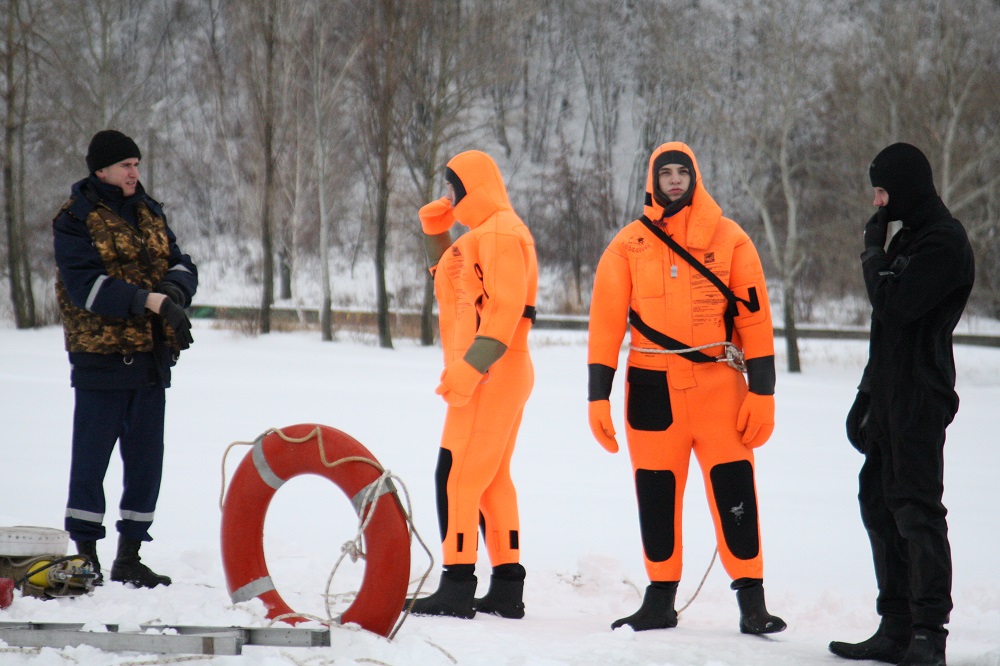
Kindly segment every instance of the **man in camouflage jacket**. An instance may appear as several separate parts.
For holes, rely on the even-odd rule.
[[[171,578],[157,574],[140,562],[138,551],[143,541],[148,541],[160,485],[164,445],[165,390],[170,384],[171,370],[181,351],[191,345],[190,322],[185,312],[197,288],[197,270],[190,257],[180,250],[159,203],[147,195],[138,179],[139,149],[133,140],[119,131],[105,130],[92,137],[86,160],[91,174],[71,187],[71,195],[53,220],[54,246],[57,268],[56,293],[63,321],[75,397],[70,478],[65,525],[79,552],[91,558],[102,583],[96,545],[105,535],[103,482],[116,441],[120,443],[124,480],[120,508],[118,552],[111,571],[111,579],[143,588],[169,584]]]

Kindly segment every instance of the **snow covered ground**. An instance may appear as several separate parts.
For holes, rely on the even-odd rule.
[[[740,635],[735,595],[718,563],[676,629],[638,633],[609,629],[610,622],[637,609],[645,583],[627,454],[608,455],[591,439],[586,420],[586,350],[584,333],[533,332],[537,382],[526,412],[513,468],[520,497],[527,618],[517,622],[484,615],[471,620],[409,617],[392,642],[354,627],[335,628],[330,648],[245,647],[242,657],[214,657],[200,663],[272,666],[277,664],[574,665],[638,664],[783,666],[844,663],[826,652],[829,640],[862,640],[877,626],[870,556],[856,505],[856,475],[862,460],[843,438],[843,422],[865,359],[866,343],[802,341],[803,374],[778,374],[778,428],[757,457],[768,606],[788,622],[788,631],[766,638]],[[392,351],[345,333],[336,344],[322,343],[317,333],[285,333],[253,338],[213,328],[211,322],[197,321],[194,346],[184,354],[168,396],[166,471],[152,541],[143,548],[144,561],[175,580],[169,588],[137,591],[109,583],[88,597],[53,602],[17,597],[0,621],[265,626],[265,611],[258,600],[233,606],[226,591],[219,546],[222,453],[232,441],[250,441],[268,428],[314,421],[351,433],[405,483],[413,502],[416,525],[437,559],[427,588],[435,589],[440,565],[432,480],[445,405],[433,392],[440,370],[440,351],[400,340]],[[962,407],[948,434],[946,484],[955,572],[949,659],[951,666],[1000,666],[1000,535],[996,507],[1000,389],[1000,350],[966,347],[956,349]],[[0,328],[0,524],[61,527],[65,501],[73,398],[60,328],[22,331]],[[326,617],[322,594],[341,545],[354,535],[353,511],[336,486],[320,478],[299,476],[280,489],[268,513],[265,542],[270,570],[280,593],[298,611]],[[693,594],[710,561],[715,544],[699,475],[691,474],[685,507],[685,573],[678,596],[681,604]],[[0,646],[0,663],[14,665],[169,663],[165,656],[107,653],[91,648],[25,650]],[[107,476],[108,525],[112,531],[121,484],[118,459]],[[349,592],[359,579],[362,565],[351,565],[334,579],[334,592]],[[115,556],[112,537],[100,543],[100,557],[107,567]],[[228,476],[248,449],[235,447],[225,468]],[[412,578],[428,564],[415,547]],[[490,567],[479,562],[480,591],[484,591]],[[614,398],[620,429],[621,377]]]

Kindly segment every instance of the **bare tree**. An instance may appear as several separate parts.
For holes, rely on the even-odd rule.
[[[44,38],[46,47],[43,54],[46,75],[51,86],[63,92],[48,97],[46,120],[58,126],[57,139],[64,141],[68,131],[83,145],[96,130],[108,128],[125,128],[137,134],[155,125],[159,118],[149,112],[162,98],[157,83],[169,60],[167,48],[174,25],[173,3],[168,0],[141,2],[137,0],[55,0],[50,10],[49,23]]]
[[[30,328],[36,324],[35,305],[32,287],[32,271],[25,233],[23,199],[23,190],[18,183],[23,183],[24,163],[23,155],[25,114],[29,102],[30,58],[27,33],[32,29],[30,11],[18,0],[8,0],[3,48],[0,52],[4,74],[0,93],[5,111],[2,173],[3,213],[6,229],[8,278],[12,303],[14,307],[15,325],[19,328]]]
[[[800,277],[811,251],[804,234],[802,208],[807,192],[810,160],[814,157],[820,134],[815,118],[830,82],[822,64],[829,58],[816,6],[791,0],[759,0],[753,3],[753,32],[747,36],[734,35],[734,44],[741,39],[750,40],[754,53],[752,65],[747,66],[742,79],[727,78],[720,82],[719,118],[735,173],[763,224],[766,248],[781,285],[788,372],[801,372],[796,323],[796,300]]]
[[[570,35],[570,42],[578,64],[587,113],[578,153],[592,163],[590,178],[591,189],[597,194],[591,199],[597,207],[596,213],[602,219],[610,221],[615,219],[618,206],[616,199],[616,172],[614,155],[618,140],[622,101],[629,78],[627,54],[632,31],[628,14],[621,3],[608,0],[591,0],[586,3],[580,3],[567,15],[566,28]]]
[[[331,309],[332,305],[331,278],[330,273],[332,222],[330,194],[339,190],[334,186],[335,174],[343,178],[343,170],[331,169],[329,157],[339,145],[344,144],[343,130],[338,127],[339,119],[347,115],[340,113],[345,97],[341,86],[360,46],[354,44],[343,63],[338,60],[338,41],[331,38],[332,31],[328,23],[324,0],[314,0],[311,7],[311,42],[303,60],[307,63],[308,80],[315,134],[316,189],[318,206],[322,304],[320,310],[320,325],[322,341],[333,341]]]
[[[482,45],[478,38],[497,24],[491,18],[496,15],[489,8],[477,7],[475,2],[464,8],[462,0],[420,0],[411,4],[416,44],[405,70],[403,91],[409,110],[402,146],[402,153],[415,190],[417,205],[433,200],[440,187],[445,146],[452,145],[470,130],[470,110],[485,80],[493,80],[490,68],[480,54]],[[433,317],[434,295],[433,279],[427,271],[420,271],[424,276],[421,315],[421,343],[426,346],[434,344],[434,324]],[[409,237],[422,256],[423,235],[417,226]],[[455,25],[466,26],[456,34]]]
[[[262,333],[269,333],[271,324],[271,310],[274,300],[273,224],[272,220],[275,185],[274,133],[276,121],[276,112],[274,92],[274,75],[277,37],[275,0],[263,0],[262,38],[264,76],[261,86],[263,90],[258,90],[255,96],[258,106],[262,123],[263,181],[261,194],[260,221],[263,285],[260,308],[260,329]]]
[[[396,140],[399,127],[405,126],[404,110],[401,103],[402,75],[414,36],[410,28],[411,5],[403,0],[375,0],[357,6],[348,2],[344,12],[349,12],[352,19],[349,23],[360,39],[361,46],[352,82],[357,101],[355,108],[359,130],[364,140],[366,173],[369,180],[369,202],[375,239],[374,249],[376,276],[376,313],[380,347],[392,348],[388,292],[386,286],[386,252],[389,228],[389,208],[393,185],[394,160],[399,150]]]

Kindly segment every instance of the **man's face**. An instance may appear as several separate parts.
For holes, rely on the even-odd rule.
[[[687,191],[691,183],[691,175],[688,167],[680,164],[665,164],[659,168],[657,175],[659,188],[662,193],[672,202],[676,201],[682,197]]]
[[[96,171],[95,174],[101,182],[121,188],[126,197],[134,195],[136,191],[139,177],[139,158],[128,158],[120,162],[101,169]]]
[[[883,207],[887,205],[889,201],[889,196],[888,192],[884,189],[880,187],[874,187],[874,194],[873,205],[877,207]]]

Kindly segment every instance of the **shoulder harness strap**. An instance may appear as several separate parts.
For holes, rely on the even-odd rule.
[[[738,316],[738,304],[742,303],[749,312],[756,312],[761,308],[755,288],[749,291],[750,300],[737,297],[722,280],[659,227],[643,215],[639,219],[647,229],[663,242],[713,284],[725,298],[728,304],[724,317],[727,341],[731,341],[735,317]]]

